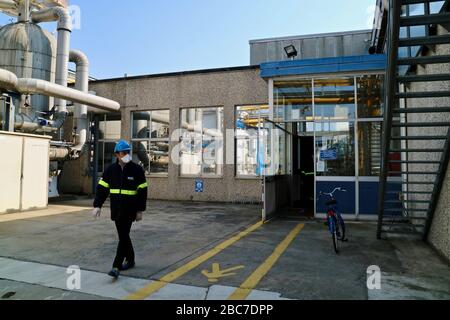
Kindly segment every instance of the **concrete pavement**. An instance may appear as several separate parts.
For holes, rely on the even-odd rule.
[[[279,219],[266,224],[258,223],[261,211],[259,206],[203,203],[151,202],[142,222],[133,226],[132,236],[137,256],[137,268],[123,274],[115,283],[105,273],[110,269],[117,243],[115,229],[105,208],[102,218],[96,222],[90,215],[90,201],[73,201],[50,206],[49,210],[29,213],[26,218],[20,214],[0,216],[0,298],[11,299],[150,299],[201,300],[206,299],[221,300],[236,297],[244,299],[398,299],[450,299],[450,267],[426,245],[420,242],[394,240],[381,242],[375,239],[376,225],[371,223],[348,223],[350,242],[343,244],[341,255],[334,254],[330,236],[322,222]],[[366,283],[368,266],[378,265],[382,272],[382,290],[368,290]],[[74,265],[81,267],[81,290],[67,291],[67,267]]]

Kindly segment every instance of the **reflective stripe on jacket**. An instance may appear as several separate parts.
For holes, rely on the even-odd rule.
[[[120,164],[116,163],[107,168],[98,184],[96,196],[94,203],[94,207],[101,208],[108,197],[110,195],[111,207],[111,219],[115,221],[120,218],[135,220],[137,212],[142,212],[146,210],[146,206],[148,190],[148,185],[143,168],[135,163],[131,162],[122,168]]]

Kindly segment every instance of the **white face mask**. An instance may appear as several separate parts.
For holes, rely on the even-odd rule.
[[[127,164],[132,161],[132,157],[128,154],[122,158],[121,157],[121,161],[125,164]]]

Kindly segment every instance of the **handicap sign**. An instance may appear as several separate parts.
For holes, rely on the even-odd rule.
[[[199,179],[198,178],[195,182],[195,192],[198,193],[202,193],[204,190],[204,181]]]
[[[322,161],[337,160],[337,153],[336,149],[331,149],[327,150],[322,150],[320,153],[320,160]]]

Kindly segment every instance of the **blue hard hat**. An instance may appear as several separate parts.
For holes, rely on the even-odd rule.
[[[125,152],[127,152],[131,151],[131,147],[129,143],[128,142],[124,140],[121,140],[116,144],[115,148],[114,153]]]

